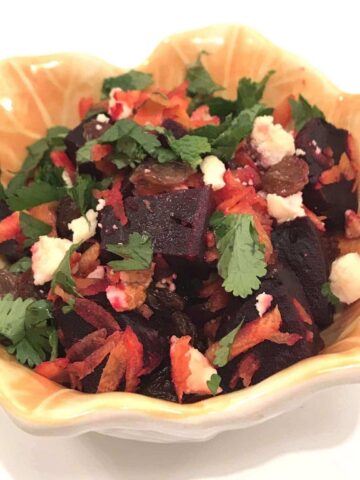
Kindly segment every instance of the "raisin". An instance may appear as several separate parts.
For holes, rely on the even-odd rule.
[[[272,166],[262,174],[262,181],[263,189],[268,193],[276,194],[285,197],[301,191],[308,182],[309,168],[307,162],[296,156],[287,156],[282,161],[277,164]]]

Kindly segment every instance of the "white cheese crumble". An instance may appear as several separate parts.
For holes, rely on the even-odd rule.
[[[99,198],[98,203],[96,207],[96,211],[98,211],[98,212],[102,210],[106,205],[106,201],[104,199],[100,199]]]
[[[187,355],[189,359],[189,366],[190,374],[187,380],[187,392],[192,393],[205,394],[210,392],[207,382],[211,379],[212,375],[217,373],[216,369],[212,367],[207,359],[201,352],[191,346]],[[220,386],[217,393],[221,392]]]
[[[332,262],[330,277],[329,276],[331,292],[343,303],[350,304],[360,299],[360,255],[357,253],[349,253]]]
[[[293,136],[285,130],[283,128],[280,124],[273,124],[273,116],[260,116],[255,119],[254,125],[251,136],[252,144],[261,155],[262,156],[261,163],[264,168],[267,168],[278,163],[286,156],[295,154],[295,144]]]
[[[306,152],[300,148],[298,148],[295,150],[295,154],[298,156],[302,156],[306,155]]]
[[[78,243],[87,240],[95,235],[97,225],[97,221],[98,213],[91,209],[86,212],[86,215],[73,220],[68,224],[68,228],[73,232],[73,242]]]
[[[66,170],[63,170],[62,177],[63,180],[67,188],[69,188],[73,187],[73,183],[69,174]]]
[[[224,187],[225,185],[223,178],[226,168],[223,162],[217,157],[213,155],[209,155],[204,158],[200,166],[200,168],[203,174],[203,180],[205,185],[211,185],[214,190],[218,190]]]
[[[110,120],[105,114],[101,113],[97,115],[96,120],[97,122],[104,123],[109,123]]]
[[[255,306],[258,312],[260,317],[262,317],[267,311],[270,307],[273,299],[273,296],[264,292],[258,295],[257,294],[256,301],[257,299]]]
[[[46,236],[40,236],[38,241],[31,247],[32,259],[32,268],[34,279],[34,285],[43,285],[47,282],[51,281],[55,272],[59,266],[69,248],[73,245],[70,240]]]
[[[266,198],[268,211],[271,216],[276,219],[278,223],[282,223],[293,220],[298,217],[303,217],[306,215],[303,207],[302,198],[302,191],[287,197],[283,197],[276,194],[268,194]]]

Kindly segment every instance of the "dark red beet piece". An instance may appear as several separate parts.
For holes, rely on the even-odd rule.
[[[255,306],[256,302],[256,297],[261,293],[266,293],[273,296],[272,308],[278,304],[282,319],[294,316],[294,307],[291,299],[296,298],[306,311],[310,313],[310,309],[302,286],[293,271],[287,266],[279,264],[271,269],[270,269],[266,276],[262,282],[259,290],[245,300],[235,296],[222,314],[222,320],[217,333],[217,340],[220,339],[240,324],[243,319],[245,323],[252,321],[260,316]],[[293,332],[297,334],[302,332]]]
[[[75,202],[68,196],[65,196],[59,203],[56,212],[56,227],[59,237],[63,238],[72,239],[73,233],[68,227],[68,225],[73,220],[81,216],[81,212],[79,208]]]
[[[309,183],[304,190],[304,204],[318,215],[322,215],[327,217],[326,226],[333,229],[344,229],[344,214],[347,209],[357,210],[357,203],[356,192],[353,192],[353,181],[348,181],[344,180],[333,184],[321,186],[318,182],[322,172],[339,163],[341,156],[345,153],[349,154],[349,134],[347,130],[337,128],[331,124],[320,118],[315,118],[306,123],[297,135],[295,141],[296,147],[302,149],[305,153],[304,158],[309,166]]]
[[[287,267],[279,265],[269,272],[263,281],[258,292],[244,301],[240,299],[235,299],[225,312],[217,336],[221,338],[238,325],[244,317],[246,323],[259,317],[255,307],[256,296],[261,292],[265,292],[273,296],[272,308],[278,304],[282,319],[281,332],[295,333],[304,337],[291,346],[265,341],[231,361],[224,367],[219,369],[219,373],[223,379],[222,386],[225,392],[230,391],[229,383],[240,361],[250,352],[254,352],[259,356],[261,363],[259,370],[253,376],[252,384],[256,383],[281,370],[303,359],[318,353],[323,346],[316,324],[307,324],[295,306],[294,299],[301,305],[305,312],[311,312],[302,287],[294,273]],[[236,390],[243,387],[241,380],[237,383]],[[271,355],[266,354],[271,351]]]
[[[19,245],[19,244],[16,240],[12,239],[0,243],[0,254],[5,256],[9,261],[11,263],[13,263],[20,259],[24,255],[24,251],[23,247]]]
[[[9,216],[12,212],[3,198],[0,201],[0,221]]]
[[[319,234],[316,228],[308,217],[302,217],[278,226],[273,230],[272,237],[273,244],[278,254],[279,260],[289,265],[297,276],[304,290],[311,312],[312,316],[320,328],[324,328],[332,322],[331,307],[327,300],[321,293],[321,287],[327,281],[329,272],[326,258],[322,246]]]
[[[345,223],[345,211],[349,209],[357,211],[357,198],[356,193],[353,189],[353,181],[342,180],[335,183],[322,186],[319,188],[315,188],[311,185],[306,186],[303,193],[304,204],[317,215],[326,217],[325,223],[328,229],[332,229],[343,230]]]
[[[103,211],[101,222],[102,226],[101,235],[101,241],[103,250],[110,243],[126,243],[130,233],[134,232],[147,233],[152,238],[154,246],[154,252],[168,255],[198,257],[204,249],[204,236],[207,226],[211,205],[211,193],[209,188],[197,188],[158,195],[138,197],[129,197],[124,201],[125,209],[129,222],[124,228],[116,218],[112,209],[107,207]]]
[[[309,165],[309,181],[313,184],[317,182],[321,173],[335,164],[339,163],[341,155],[348,150],[348,138],[349,134],[347,130],[337,128],[323,119],[319,118],[314,118],[307,122],[297,135],[295,141],[296,148],[302,149],[305,153],[305,159]]]

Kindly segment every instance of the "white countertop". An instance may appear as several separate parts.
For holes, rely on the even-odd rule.
[[[339,387],[319,394],[299,409],[251,429],[224,434],[207,443],[182,445],[155,445],[114,439],[92,434],[70,439],[32,437],[20,431],[0,411],[0,480],[106,479],[187,480],[245,479],[288,480],[324,478],[328,480],[358,480],[360,475],[360,385]],[[125,67],[136,66],[152,49],[161,38],[173,32],[185,30],[213,23],[241,23],[254,27],[280,45],[300,55],[316,66],[342,88],[355,92],[360,92],[359,41],[359,8],[356,1],[343,0],[339,2],[304,0],[300,2],[280,1],[227,1],[199,0],[126,2],[103,0],[99,2],[88,0],[38,1],[18,0],[10,3],[1,1],[0,57],[72,50],[92,53]]]

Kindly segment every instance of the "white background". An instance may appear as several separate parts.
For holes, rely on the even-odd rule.
[[[113,439],[91,434],[72,439],[35,438],[17,430],[0,411],[0,480],[106,479],[192,480],[215,479],[298,480],[324,478],[328,480],[358,480],[360,476],[360,386],[347,386],[333,389],[316,396],[300,409],[251,429],[222,435],[212,441],[202,444],[176,445],[153,445]],[[240,23],[252,26],[277,43],[300,55],[321,70],[344,90],[360,92],[359,31],[359,10],[357,1],[291,1],[217,0],[117,1],[97,0],[27,1],[13,0],[10,4],[6,1],[0,2],[0,59],[8,56],[66,51],[81,51],[94,54],[125,67],[135,66],[143,60],[161,38],[174,32],[198,27],[213,23]]]

